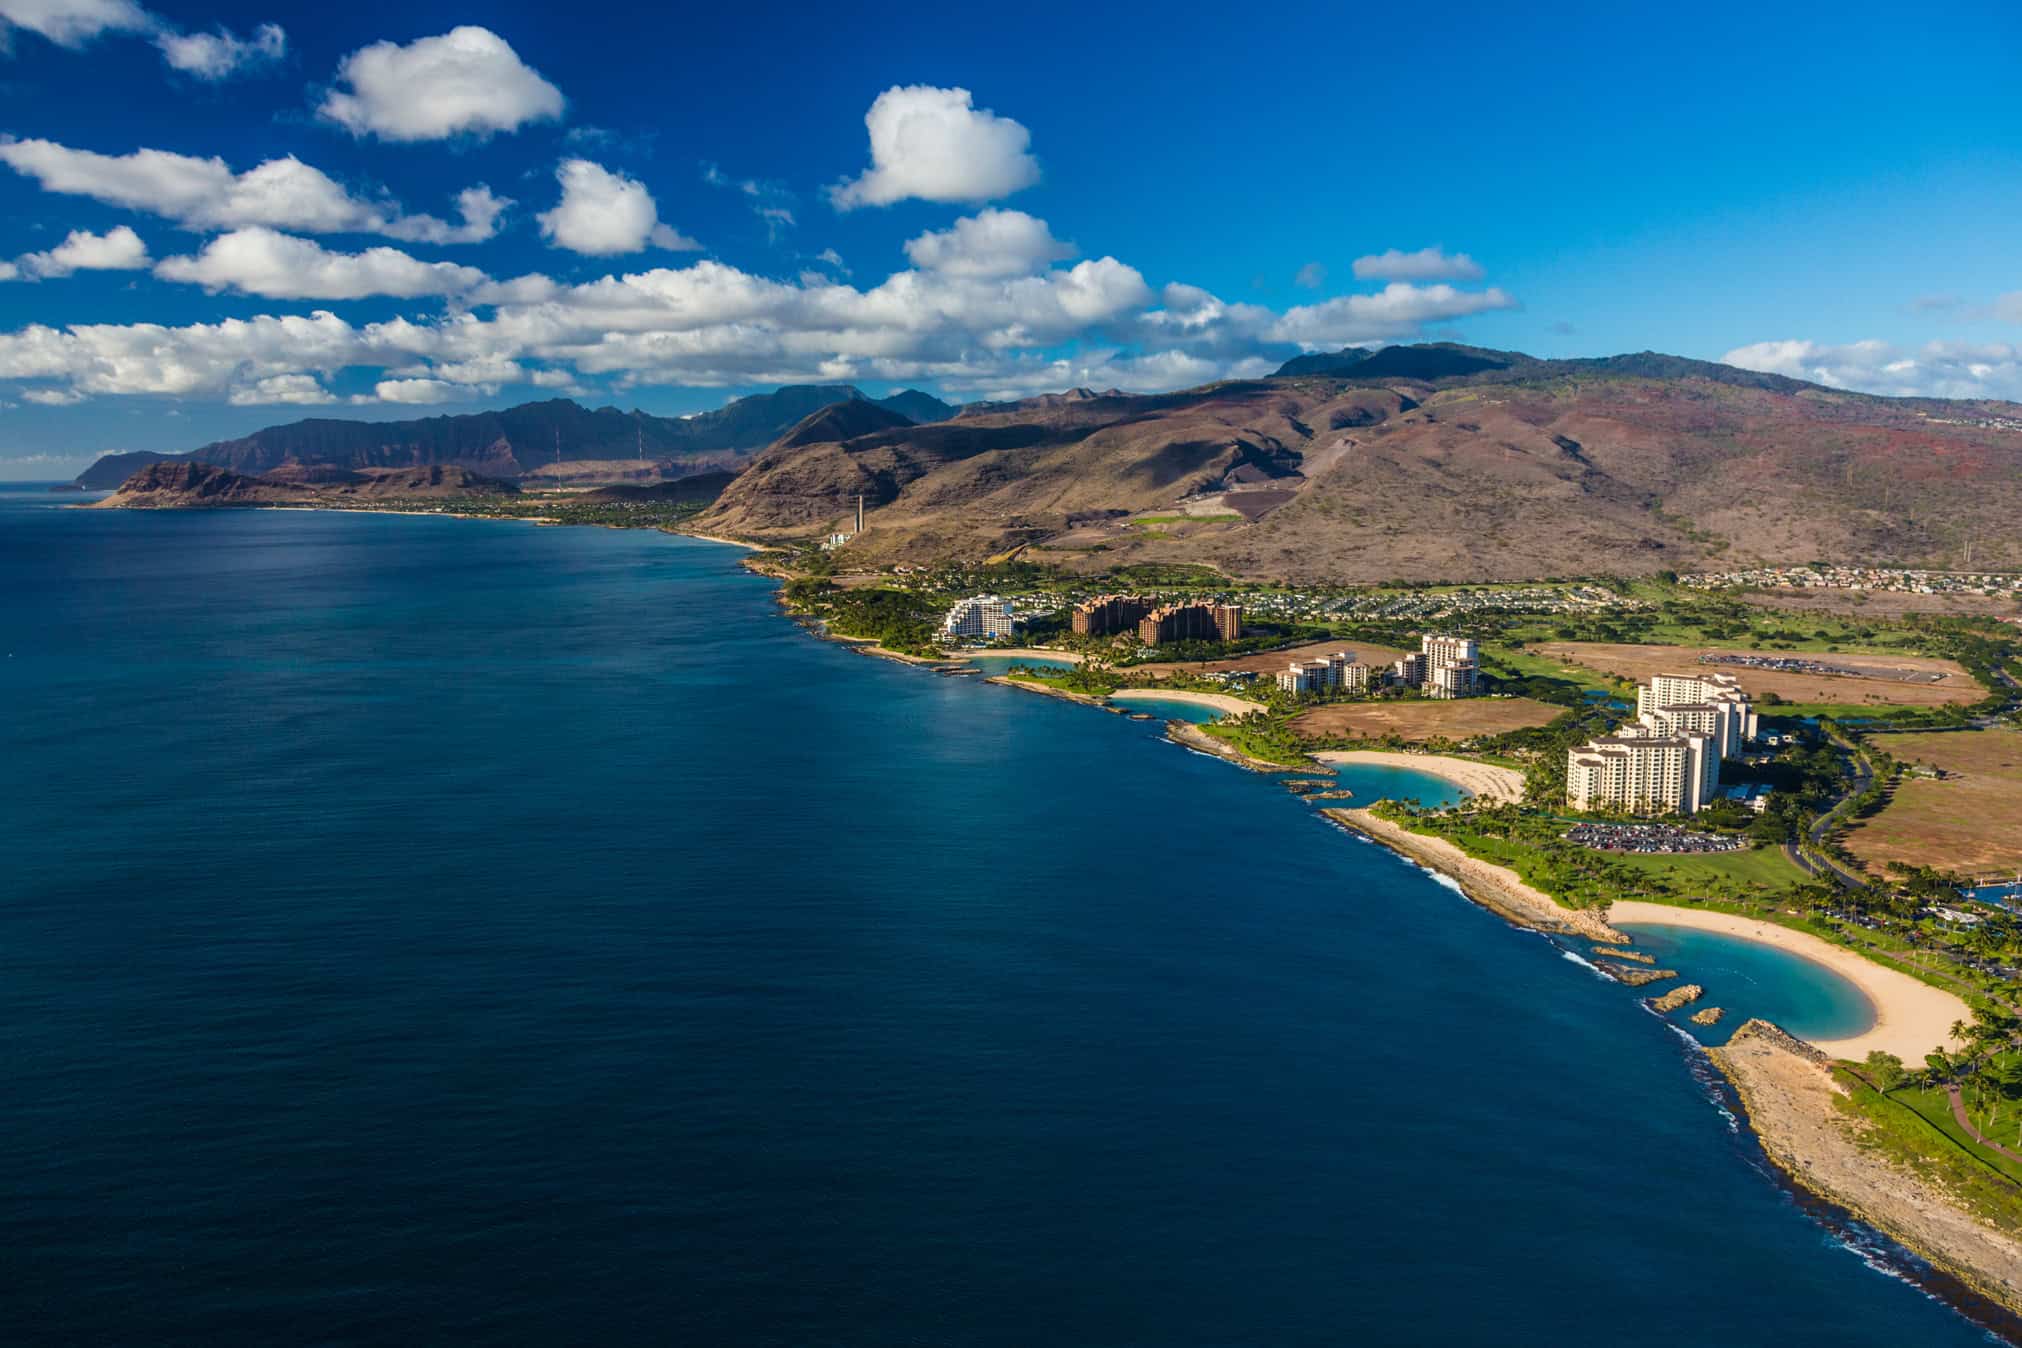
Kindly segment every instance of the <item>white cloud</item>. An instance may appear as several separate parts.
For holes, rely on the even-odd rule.
[[[480,184],[458,192],[457,203],[461,224],[451,225],[431,215],[399,216],[387,222],[378,232],[403,241],[443,244],[465,244],[483,242],[495,236],[501,216],[514,204],[512,199],[495,195],[487,185]]]
[[[1462,291],[1448,285],[1417,286],[1395,281],[1374,295],[1348,295],[1288,310],[1268,328],[1265,335],[1272,340],[1292,342],[1308,349],[1340,347],[1360,342],[1415,334],[1425,325],[1484,312],[1515,307],[1515,301],[1498,287],[1480,291]]]
[[[1317,290],[1325,283],[1327,272],[1326,266],[1318,261],[1305,263],[1294,276],[1294,284],[1301,288]]]
[[[40,405],[55,407],[68,406],[83,401],[85,395],[74,390],[60,389],[37,388],[23,391],[21,396],[25,401]]]
[[[1870,339],[1841,345],[1823,344],[1804,339],[1759,342],[1726,352],[1721,361],[1741,368],[1785,375],[1830,387],[1885,395],[1972,399],[2022,399],[2022,348],[2003,343],[1983,344],[1932,342],[1917,348],[1902,348],[1880,340]]]
[[[234,406],[264,405],[326,405],[338,401],[315,377],[308,375],[275,375],[263,378],[231,390],[227,401]]]
[[[71,231],[62,243],[50,250],[25,254],[7,267],[0,279],[64,277],[81,270],[135,270],[147,267],[150,261],[146,245],[132,229],[126,226],[118,226],[102,234],[79,230]]]
[[[308,233],[377,233],[412,241],[452,243],[477,242],[493,236],[500,213],[511,203],[482,185],[464,190],[457,199],[464,223],[454,226],[430,215],[404,215],[395,202],[362,200],[323,172],[290,156],[270,160],[237,174],[219,157],[204,158],[145,148],[123,155],[107,155],[37,139],[0,139],[0,162],[37,181],[45,191],[82,196],[107,204],[157,215],[190,229],[207,230],[262,226]]]
[[[326,94],[319,113],[360,136],[371,135],[390,141],[434,140],[465,134],[480,136],[512,131],[527,123],[560,118],[565,102],[559,90],[523,62],[505,40],[484,27],[465,25],[440,36],[421,39],[404,46],[383,40],[352,53],[340,63],[337,78],[341,87]]]
[[[0,28],[11,26],[37,33],[60,46],[76,49],[107,32],[152,32],[159,22],[141,6],[129,0],[0,0]]]
[[[992,278],[1033,274],[1076,253],[1074,245],[1054,239],[1046,222],[1020,211],[991,208],[956,221],[950,230],[926,233],[906,243],[905,252],[915,266],[953,276]]]
[[[483,391],[429,378],[411,378],[378,381],[371,399],[355,397],[354,401],[376,401],[405,404],[430,405],[469,399]]]
[[[988,201],[1006,196],[1034,184],[1040,176],[1037,161],[1028,153],[1029,133],[1020,123],[974,107],[967,89],[924,86],[894,87],[879,95],[866,114],[873,163],[861,176],[831,188],[831,199],[839,209],[888,204],[909,198],[947,203]]]
[[[0,0],[0,55],[7,54],[13,29],[36,32],[59,46],[78,50],[104,34],[131,34],[150,38],[171,68],[213,83],[247,70],[276,63],[285,54],[286,40],[280,25],[261,23],[247,40],[222,27],[213,33],[186,34],[132,0]]]
[[[1137,270],[1110,256],[1008,276],[913,268],[862,288],[820,271],[781,281],[708,259],[568,284],[540,274],[489,282],[388,249],[349,255],[285,237],[260,240],[260,248],[211,249],[164,267],[182,278],[261,291],[346,295],[399,290],[419,296],[459,288],[449,311],[428,319],[394,318],[357,327],[328,313],[169,327],[149,324],[27,328],[0,334],[0,376],[86,393],[256,398],[292,387],[313,398],[309,384],[268,384],[278,376],[309,376],[320,389],[339,371],[360,370],[388,388],[363,395],[366,401],[467,399],[508,384],[720,387],[806,381],[904,381],[984,393],[1084,384],[1149,390],[1266,373],[1301,347],[1410,339],[1444,320],[1515,304],[1503,291],[1398,285],[1279,312],[1255,304],[1226,303],[1199,287],[1172,284],[1155,293]],[[931,250],[937,263],[990,255],[959,247],[960,231],[951,228]]]
[[[700,245],[660,222],[653,195],[638,181],[582,158],[565,160],[556,169],[563,195],[557,207],[537,217],[543,235],[556,246],[586,255],[601,256],[638,252],[650,245],[672,251],[696,250]]]
[[[1358,257],[1353,264],[1354,276],[1365,280],[1416,281],[1446,279],[1479,280],[1485,271],[1466,253],[1448,255],[1435,246],[1407,253],[1394,248],[1379,254]]]
[[[161,33],[154,39],[168,66],[203,80],[215,82],[247,69],[278,62],[286,53],[285,31],[277,24],[263,23],[256,28],[251,39],[241,39],[224,27],[213,33]]]
[[[211,239],[198,255],[165,258],[154,270],[161,279],[200,285],[214,292],[224,290],[270,298],[295,299],[356,299],[374,296],[406,298],[467,293],[489,279],[479,270],[445,262],[424,262],[400,250],[382,246],[355,253],[333,252],[310,240],[255,226]]]

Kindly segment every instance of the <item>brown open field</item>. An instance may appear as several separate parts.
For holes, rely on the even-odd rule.
[[[1879,620],[1926,614],[2008,617],[2022,612],[2022,604],[2013,596],[1962,594],[1928,594],[1804,587],[1763,590],[1742,595],[1743,601],[1759,607],[1792,612],[1821,612]]]
[[[1341,703],[1318,707],[1295,718],[1291,727],[1307,738],[1328,739],[1345,736],[1377,740],[1393,734],[1410,743],[1438,739],[1460,740],[1547,724],[1567,709],[1525,698],[1476,698],[1450,701],[1382,701]]]
[[[1787,702],[1813,704],[1931,706],[1976,702],[1987,693],[1954,661],[1908,655],[1810,652],[1750,652],[1728,648],[1568,642],[1548,642],[1530,648],[1537,654],[1574,663],[1640,682],[1656,674],[1724,673],[1734,676],[1745,690],[1758,696],[1772,692]],[[1789,656],[1875,671],[1876,677],[1850,677],[1754,669],[1725,664],[1700,664],[1699,656],[1709,654]],[[1939,677],[1934,682],[1904,681],[1892,676],[1902,669]]]
[[[1134,670],[1160,675],[1177,671],[1193,673],[1241,671],[1275,674],[1293,661],[1314,659],[1345,649],[1363,663],[1379,667],[1390,665],[1404,653],[1400,650],[1349,640],[1332,640],[1230,660],[1199,662],[1157,662],[1134,666]]]
[[[1891,860],[1932,866],[1969,875],[2011,874],[2022,869],[2022,730],[1984,730],[1878,736],[1875,743],[1897,758],[1938,768],[1949,775],[1941,780],[1918,778],[1903,781],[1881,813],[1849,830],[1848,847],[1872,868]]]

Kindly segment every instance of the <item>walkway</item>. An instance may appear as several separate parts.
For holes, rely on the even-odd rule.
[[[1976,1142],[2014,1161],[2022,1162],[2022,1155],[1984,1136],[1968,1118],[1962,1099],[1960,1088],[1956,1085],[1948,1085],[1946,1089],[1955,1121]]]

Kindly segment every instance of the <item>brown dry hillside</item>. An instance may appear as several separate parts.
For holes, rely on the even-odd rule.
[[[1956,565],[1969,547],[1978,566],[2022,567],[2022,439],[2014,406],[1878,399],[1663,356],[1545,363],[1512,356],[1502,368],[1442,378],[1289,376],[1152,397],[1092,395],[977,407],[946,423],[765,449],[701,522],[710,531],[773,538],[814,537],[842,522],[856,493],[871,505],[867,530],[846,555],[859,562],[984,557],[1026,544],[1028,558],[1094,571],[1133,561],[1202,561],[1241,577],[1317,581],[1508,579],[1607,572],[1628,574],[1822,558]],[[1381,368],[1410,371],[1414,347]]]
[[[351,503],[360,500],[461,499],[518,494],[517,484],[483,476],[458,465],[327,471],[303,471],[287,466],[270,476],[249,477],[218,466],[190,461],[163,461],[139,469],[114,494],[94,504],[102,508],[190,508],[271,505],[312,505],[324,502]]]

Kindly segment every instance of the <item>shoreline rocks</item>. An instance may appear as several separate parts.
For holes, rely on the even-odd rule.
[[[1699,999],[1705,990],[1698,984],[1686,984],[1651,1000],[1650,1004],[1652,1008],[1661,1014],[1668,1014]]]
[[[1638,987],[1679,977],[1676,970],[1649,968],[1603,961],[1597,967],[1617,981],[1632,987]]]

